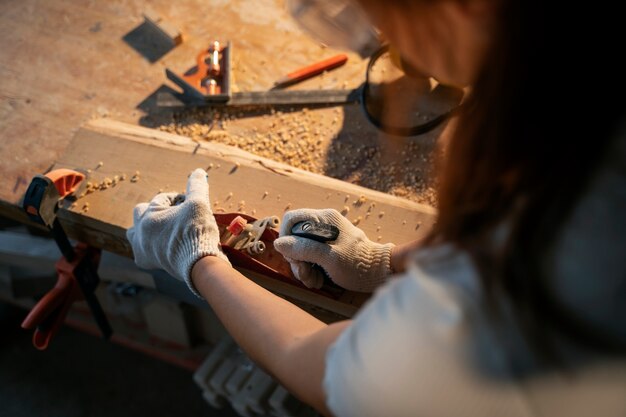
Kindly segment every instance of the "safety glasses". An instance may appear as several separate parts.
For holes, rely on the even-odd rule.
[[[372,124],[385,133],[398,136],[414,136],[428,132],[440,124],[459,108],[463,95],[462,90],[440,84],[434,79],[422,76],[412,69],[387,45],[383,44],[378,30],[372,25],[363,9],[354,0],[287,0],[287,8],[301,27],[315,39],[330,47],[356,52],[363,58],[370,57],[364,83],[361,89],[361,105],[366,117]]]

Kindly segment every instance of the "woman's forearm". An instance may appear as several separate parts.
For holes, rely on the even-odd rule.
[[[326,349],[349,323],[348,321],[327,325],[301,309],[266,290],[245,277],[222,260],[211,256],[199,260],[194,266],[192,272],[192,280],[195,287],[210,305],[230,334],[250,358],[275,377],[289,390],[324,414],[328,414],[325,404],[325,397],[322,387],[324,373]]]
[[[256,362],[270,370],[278,352],[285,349],[296,339],[305,337],[325,327],[326,324],[292,304],[268,291],[246,278],[226,263],[215,257],[205,257],[196,263],[192,271],[192,281],[196,288],[206,299],[234,339],[251,357]]]

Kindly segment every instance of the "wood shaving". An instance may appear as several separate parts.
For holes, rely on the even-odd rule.
[[[237,147],[253,154],[298,168],[332,177],[421,203],[436,206],[436,178],[434,174],[435,160],[443,155],[443,151],[436,148],[436,135],[426,135],[418,141],[411,138],[391,142],[381,139],[379,132],[371,126],[361,123],[358,118],[346,117],[348,110],[343,108],[298,110],[292,107],[286,112],[270,107],[256,108],[218,109],[188,109],[153,120],[153,126],[161,130],[189,137],[196,142],[215,142]],[[259,164],[280,175],[286,175],[289,171],[272,167],[260,160]]]

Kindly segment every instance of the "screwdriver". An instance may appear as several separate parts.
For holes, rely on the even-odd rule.
[[[344,54],[338,54],[338,55],[294,71],[281,78],[275,82],[273,89],[283,88],[299,82],[317,75],[325,71],[333,69],[343,65],[347,62],[348,57]]]

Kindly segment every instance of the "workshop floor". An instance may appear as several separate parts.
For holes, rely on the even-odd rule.
[[[0,302],[0,328],[3,334],[0,338],[0,417],[45,416],[49,417],[100,416],[132,417],[149,416],[237,416],[232,410],[213,410],[203,401],[199,390],[192,381],[191,373],[174,366],[68,328],[63,328],[46,353],[35,350],[30,343],[30,333],[20,329],[19,324],[25,313],[21,310]]]

